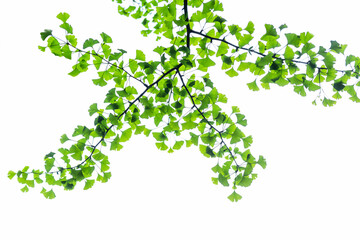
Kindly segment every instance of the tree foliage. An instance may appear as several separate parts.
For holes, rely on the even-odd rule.
[[[262,156],[255,157],[250,150],[253,139],[244,133],[247,122],[245,116],[237,106],[232,106],[230,111],[224,111],[228,98],[217,90],[207,69],[218,65],[230,77],[236,77],[243,71],[250,71],[257,79],[246,84],[251,91],[257,91],[261,88],[270,89],[271,85],[285,86],[291,85],[295,93],[305,97],[309,92],[318,92],[318,96],[313,103],[321,102],[325,106],[332,106],[346,93],[353,102],[359,102],[357,91],[360,66],[360,58],[352,55],[345,55],[346,46],[335,41],[330,41],[330,47],[316,46],[311,42],[313,34],[306,32],[298,34],[285,32],[286,24],[276,27],[270,24],[265,24],[265,33],[256,41],[254,35],[255,27],[251,20],[245,27],[230,23],[220,14],[224,11],[222,3],[218,0],[151,0],[116,0],[119,14],[139,20],[144,28],[140,31],[144,37],[153,35],[166,44],[152,49],[159,57],[150,60],[140,48],[131,54],[122,49],[114,50],[112,37],[103,32],[97,39],[90,38],[79,44],[69,21],[69,14],[61,13],[57,15],[61,28],[65,30],[65,37],[55,36],[51,30],[46,29],[40,35],[46,45],[38,47],[42,51],[48,50],[54,55],[68,59],[77,58],[69,74],[74,77],[94,67],[98,75],[92,82],[99,87],[110,85],[111,89],[106,94],[103,105],[94,102],[89,108],[89,115],[94,118],[93,126],[77,126],[72,134],[61,136],[60,140],[64,147],[46,155],[44,159],[44,170],[31,169],[27,166],[16,172],[10,170],[7,176],[11,179],[17,177],[18,182],[24,185],[21,191],[26,192],[37,184],[44,186],[40,192],[47,198],[51,199],[55,197],[52,186],[61,186],[66,190],[71,190],[82,181],[84,190],[90,189],[96,182],[106,182],[111,178],[110,163],[105,151],[106,147],[112,151],[120,151],[123,147],[123,143],[129,141],[133,135],[143,134],[156,140],[156,146],[159,150],[171,153],[186,147],[196,146],[206,158],[214,158],[212,183],[232,187],[231,194],[227,197],[232,201],[238,201],[243,197],[236,191],[240,187],[248,187],[258,177],[254,170],[257,164],[262,168],[266,169],[266,159]],[[344,56],[346,69],[336,69],[338,55]],[[333,92],[331,97],[327,97],[328,91]]]

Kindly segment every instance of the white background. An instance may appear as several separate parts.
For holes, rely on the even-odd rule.
[[[91,123],[87,110],[92,103],[103,101],[105,90],[91,85],[92,74],[86,74],[73,78],[66,74],[71,71],[71,61],[38,51],[37,46],[43,44],[39,34],[44,28],[57,29],[60,22],[55,16],[64,10],[71,15],[69,22],[73,27],[80,44],[87,38],[100,38],[98,33],[105,32],[114,39],[114,47],[126,49],[131,54],[135,54],[135,49],[142,49],[148,52],[152,49],[151,39],[142,40],[139,30],[140,23],[117,15],[116,5],[109,0],[19,1],[0,2],[1,49],[0,104],[1,152],[0,161],[0,239],[159,239],[243,239],[250,240],[277,239],[360,239],[360,197],[359,192],[360,178],[359,139],[360,105],[344,99],[332,108],[310,105],[315,96],[303,98],[293,92],[291,88],[275,88],[270,91],[250,92],[243,83],[250,82],[246,74],[230,80],[223,74],[215,75],[219,90],[227,94],[231,105],[238,105],[249,121],[245,132],[254,136],[253,153],[264,155],[269,163],[266,170],[257,169],[259,176],[249,189],[240,189],[244,199],[237,203],[232,203],[226,198],[232,190],[212,185],[210,178],[212,174],[210,168],[217,163],[213,160],[204,158],[195,147],[169,155],[158,151],[152,142],[143,137],[133,137],[120,152],[112,153],[110,157],[113,177],[107,184],[97,184],[89,191],[76,190],[71,192],[55,189],[58,198],[47,201],[39,192],[41,188],[31,189],[29,193],[23,194],[18,183],[7,179],[7,170],[17,170],[26,165],[40,168],[43,164],[43,155],[60,147],[59,138],[64,133],[71,133],[76,126]],[[360,56],[357,10],[356,1],[351,0],[335,1],[284,1],[276,0],[232,1],[228,0],[224,2],[225,11],[223,15],[229,22],[245,26],[250,19],[255,23],[256,32],[264,32],[264,23],[270,23],[279,26],[285,22],[293,33],[309,31],[315,35],[314,43],[330,47],[330,39],[349,45],[346,53]]]

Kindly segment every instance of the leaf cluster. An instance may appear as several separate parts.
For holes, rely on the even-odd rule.
[[[265,169],[267,164],[263,156],[254,156],[250,149],[253,137],[244,133],[247,122],[246,117],[237,106],[231,107],[231,113],[223,110],[227,103],[227,97],[216,88],[208,72],[209,68],[216,66],[216,59],[221,62],[221,68],[230,77],[236,77],[243,71],[248,71],[257,76],[255,80],[247,83],[250,90],[257,91],[261,88],[269,89],[272,84],[279,86],[292,86],[295,93],[304,96],[309,92],[319,92],[318,99],[326,106],[332,106],[346,91],[354,102],[359,102],[356,89],[359,84],[360,58],[350,55],[345,57],[346,70],[335,69],[337,55],[345,55],[346,46],[335,41],[327,48],[321,46],[317,48],[311,41],[314,36],[310,33],[281,33],[288,27],[284,24],[277,28],[270,24],[265,24],[265,33],[254,43],[255,26],[251,21],[244,27],[229,23],[220,13],[224,10],[220,0],[173,0],[132,1],[116,0],[119,14],[139,20],[144,28],[140,32],[145,36],[156,35],[158,39],[165,38],[167,43],[152,50],[159,55],[156,59],[149,60],[144,51],[139,49],[134,54],[122,49],[114,50],[112,37],[105,33],[101,33],[99,38],[89,38],[80,44],[73,32],[73,28],[68,22],[69,14],[61,13],[56,16],[61,22],[60,26],[65,32],[65,36],[60,39],[47,29],[40,34],[46,45],[38,47],[42,51],[48,50],[54,55],[68,59],[77,58],[68,75],[75,77],[93,67],[97,72],[97,77],[92,80],[93,84],[101,87],[110,86],[102,105],[95,103],[89,107],[89,115],[95,120],[92,126],[77,126],[72,134],[63,134],[59,140],[64,146],[56,152],[47,154],[44,159],[44,170],[31,170],[27,167],[16,172],[10,170],[9,178],[17,177],[18,182],[24,185],[21,191],[26,192],[37,183],[51,186],[60,186],[67,190],[71,190],[82,181],[84,190],[90,189],[96,182],[106,182],[111,178],[110,163],[105,150],[119,151],[132,136],[142,134],[155,140],[155,145],[159,150],[171,153],[184,147],[196,146],[205,158],[212,158],[217,162],[212,169],[214,175],[211,182],[234,189],[228,198],[234,202],[242,198],[236,189],[250,186],[257,176],[253,169],[258,165]],[[54,198],[55,194],[52,189],[48,190],[42,188],[41,193],[47,198]],[[333,96],[327,97],[323,87],[327,85],[332,86]],[[281,38],[286,39],[285,43],[281,43]]]

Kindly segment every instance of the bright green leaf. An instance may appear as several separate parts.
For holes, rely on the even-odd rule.
[[[145,54],[140,50],[136,50],[136,59],[141,61],[145,61]]]
[[[233,192],[232,194],[228,196],[228,199],[233,202],[237,202],[237,201],[241,200],[242,196],[234,191]]]
[[[70,16],[68,13],[64,12],[63,13],[59,13],[56,17],[65,23]]]
[[[97,40],[95,40],[91,38],[88,39],[84,42],[83,47],[85,49],[89,47],[92,47],[96,44],[100,42]]]
[[[126,129],[128,130],[123,131],[121,136],[119,142],[125,142],[127,141],[131,138],[132,134],[132,129],[130,128]]]
[[[17,174],[13,171],[9,171],[8,174],[8,178],[11,179]]]
[[[104,43],[112,43],[112,38],[108,35],[105,33],[103,32],[100,34],[102,39]]]
[[[60,141],[62,144],[69,140],[70,140],[66,134],[63,134],[61,137]]]
[[[84,190],[86,190],[92,188],[95,182],[95,180],[91,179],[87,179],[85,183]]]

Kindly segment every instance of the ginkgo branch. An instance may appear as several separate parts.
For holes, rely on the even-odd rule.
[[[232,160],[233,160],[237,167],[240,165],[237,163],[235,158],[232,152],[227,145],[224,140],[222,136],[222,132],[220,131],[211,124],[209,120],[205,117],[203,113],[197,106],[194,100],[194,99],[185,83],[179,69],[176,69],[178,76],[179,76],[182,83],[182,85],[185,89],[187,93],[191,100],[193,106],[199,113],[209,126],[210,128],[215,130],[219,136],[221,140],[220,144],[223,144],[226,148],[230,155]]]

